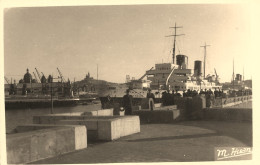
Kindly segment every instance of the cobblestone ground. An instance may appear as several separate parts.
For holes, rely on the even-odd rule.
[[[130,136],[124,137],[118,140],[111,142],[88,144],[88,148],[80,151],[66,154],[53,158],[51,158],[35,162],[32,164],[75,164],[79,163],[83,164],[94,163],[115,163],[138,162],[172,162],[195,161],[214,161],[214,151],[215,147],[252,147],[252,123],[244,122],[240,123],[236,122],[206,121],[186,121],[175,124],[153,124],[141,125],[141,132]],[[251,155],[247,156],[239,157],[236,159],[251,159]]]

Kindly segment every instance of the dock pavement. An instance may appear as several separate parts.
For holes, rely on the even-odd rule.
[[[184,121],[179,123],[169,124],[147,124],[141,125],[141,132],[136,134],[121,138],[115,141],[109,142],[88,143],[88,148],[82,150],[35,162],[31,162],[31,164],[78,164],[101,163],[115,163],[158,162],[180,162],[203,161],[212,161],[216,160],[215,153],[216,147],[252,147],[252,122],[213,121]],[[252,159],[252,154],[242,156],[228,159],[229,160],[243,160]]]

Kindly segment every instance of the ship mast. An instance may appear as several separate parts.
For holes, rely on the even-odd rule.
[[[174,28],[174,35],[165,36],[168,37],[174,36],[173,50],[172,55],[173,61],[173,65],[175,62],[175,48],[176,40],[176,36],[180,36],[185,34],[181,34],[177,35],[176,32],[177,28],[183,28],[181,27],[177,27],[176,24],[176,22],[174,27],[168,27],[170,28]]]
[[[234,80],[235,76],[234,71],[234,58],[233,60],[233,77],[232,75],[233,79],[233,91],[234,89]]]
[[[206,66],[206,50],[207,46],[211,46],[210,45],[206,45],[206,41],[204,46],[200,46],[200,47],[204,47],[204,78],[205,80],[206,68],[205,70]]]

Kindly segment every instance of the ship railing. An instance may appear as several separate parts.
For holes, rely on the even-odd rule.
[[[211,99],[210,99],[212,107],[223,107],[229,104],[242,102],[246,102],[252,99],[252,95],[243,95],[245,96],[240,96],[228,97],[222,98],[224,97],[216,97],[218,98],[211,97]]]

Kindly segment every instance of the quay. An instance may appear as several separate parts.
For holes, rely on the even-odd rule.
[[[138,162],[163,162],[186,161],[215,161],[215,148],[222,147],[252,147],[252,108],[226,108],[218,107],[206,108],[206,102],[204,97],[197,96],[192,98],[183,98],[186,100],[178,101],[174,106],[166,106],[156,103],[153,111],[151,111],[147,99],[144,99],[142,105],[135,108],[132,116],[124,116],[124,113],[118,113],[117,108],[104,109],[87,112],[77,112],[63,113],[34,116],[32,124],[22,125],[16,127],[11,133],[7,135],[7,157],[8,163],[56,164],[81,163],[115,163]],[[248,98],[233,98],[233,101],[239,102],[241,101],[246,102],[250,101],[252,97]],[[237,157],[242,160],[252,159],[252,155]]]
[[[141,162],[145,163],[150,162],[179,162],[202,161],[214,161],[214,151],[215,147],[252,147],[252,124],[247,122],[213,121],[185,121],[175,124],[147,124],[141,125],[141,133],[136,134],[121,138],[115,141],[111,142],[98,143],[88,144],[88,148],[75,152],[58,156],[53,158],[32,162],[32,164],[73,164],[108,163],[125,163],[130,162],[134,163]],[[238,157],[234,160],[247,160],[252,158],[252,155],[247,155],[242,157]],[[227,160],[232,160],[231,158]]]
[[[79,100],[78,98],[54,98],[52,99],[48,97],[49,98],[32,98],[34,99],[29,98],[25,98],[9,99],[5,99],[5,109],[7,110],[11,109],[28,108],[51,107],[51,102],[53,102],[53,104],[55,107],[68,106],[74,106],[78,104]]]

